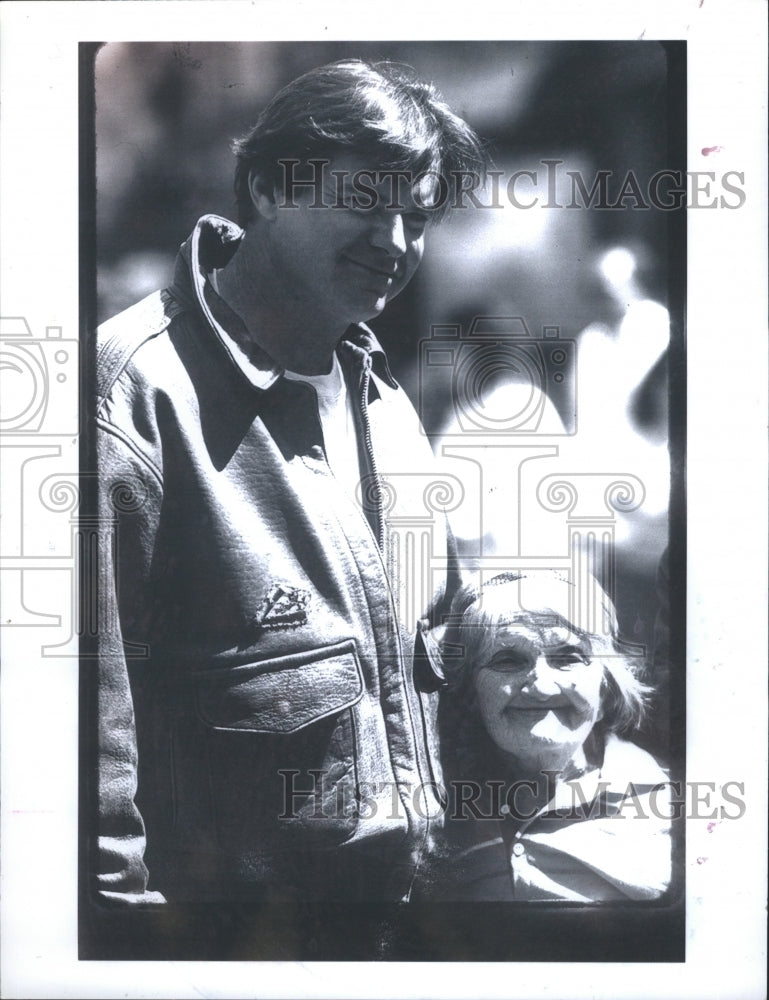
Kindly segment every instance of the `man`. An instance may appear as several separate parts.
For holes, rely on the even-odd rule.
[[[444,519],[425,507],[431,456],[413,410],[390,373],[384,353],[364,321],[377,316],[412,277],[421,260],[426,226],[461,193],[463,171],[483,169],[478,138],[436,95],[402,68],[349,61],[314,70],[282,90],[236,147],[236,191],[242,228],[206,215],[180,250],[172,285],[106,323],[99,332],[96,414],[102,519],[116,522],[116,543],[103,553],[101,587],[114,598],[116,627],[102,630],[99,677],[99,897],[115,903],[144,904],[167,900],[321,898],[406,899],[419,856],[441,811],[436,788],[440,775],[431,750],[434,679],[414,680],[415,602],[432,597],[435,609],[452,588]],[[416,524],[430,551],[409,559],[405,538]]]

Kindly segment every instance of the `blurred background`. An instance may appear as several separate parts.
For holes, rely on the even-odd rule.
[[[572,201],[569,171],[579,171],[589,189],[598,171],[611,171],[610,200],[614,201],[629,170],[644,192],[654,172],[682,166],[670,160],[671,98],[669,51],[659,42],[629,42],[124,43],[103,45],[94,59],[95,104],[98,304],[101,321],[168,282],[177,248],[205,212],[235,218],[230,141],[249,127],[277,89],[308,69],[339,58],[388,59],[411,64],[486,141],[503,184],[515,170],[538,171],[537,191],[524,180],[515,190],[523,203],[536,193],[541,203],[528,210],[513,207],[500,189],[505,209],[457,211],[428,235],[424,263],[409,287],[373,325],[388,352],[394,372],[415,403],[437,451],[467,486],[464,506],[455,512],[457,529],[466,556],[550,555],[564,548],[564,517],[572,525],[586,511],[549,509],[541,481],[564,475],[635,477],[628,499],[603,514],[609,533],[598,531],[598,546],[612,550],[596,563],[616,596],[622,627],[630,638],[651,648],[660,602],[653,582],[668,539],[669,463],[666,350],[669,338],[670,212],[635,206],[631,197],[619,209],[547,208],[547,160],[558,160],[554,192],[561,206]],[[443,446],[463,441],[449,372],[425,368],[425,346],[435,325],[459,326],[462,343],[474,317],[518,317],[532,341],[555,337],[571,345],[555,359],[540,352],[539,416],[513,431],[511,440],[549,444],[557,450],[536,460],[536,480],[527,485],[521,460],[487,449],[472,464]],[[478,413],[511,415],[527,390],[513,364],[490,379],[479,379]],[[523,524],[527,499],[540,508],[538,523]],[[483,444],[483,419],[474,430]]]

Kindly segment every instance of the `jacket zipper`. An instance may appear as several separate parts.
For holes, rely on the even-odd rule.
[[[363,373],[361,382],[360,403],[359,411],[361,415],[363,435],[368,469],[371,475],[375,492],[375,502],[376,526],[375,535],[380,551],[384,553],[384,506],[379,476],[374,455],[367,404],[370,381],[370,369],[366,368]]]
[[[370,382],[370,367],[366,367],[361,378],[360,411],[365,449],[369,472],[373,478],[376,504],[376,537],[381,554],[385,556],[384,519],[384,506],[380,480],[374,455],[368,410],[368,394]],[[400,634],[396,626],[396,639],[402,672],[404,702],[414,744],[416,773],[424,784],[424,770],[425,761],[421,760],[419,730],[414,717],[414,707],[409,696],[404,654]],[[422,839],[414,859],[414,866],[404,898],[406,901],[410,898],[424,852],[429,842],[432,820],[428,812],[423,818],[424,830]],[[426,762],[430,777],[434,779],[427,740],[423,713],[420,703],[421,724]],[[394,614],[395,622],[399,620]]]

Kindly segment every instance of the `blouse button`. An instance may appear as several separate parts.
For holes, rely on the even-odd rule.
[[[525,851],[524,845],[520,842],[516,842],[513,846],[513,852],[514,856],[519,857],[523,855]]]

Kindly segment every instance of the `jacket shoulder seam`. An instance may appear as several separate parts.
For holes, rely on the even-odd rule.
[[[96,357],[97,385],[97,411],[101,406],[134,353],[143,345],[166,330],[174,318],[185,310],[166,289],[152,294],[99,328],[99,333],[104,339],[98,343]]]

